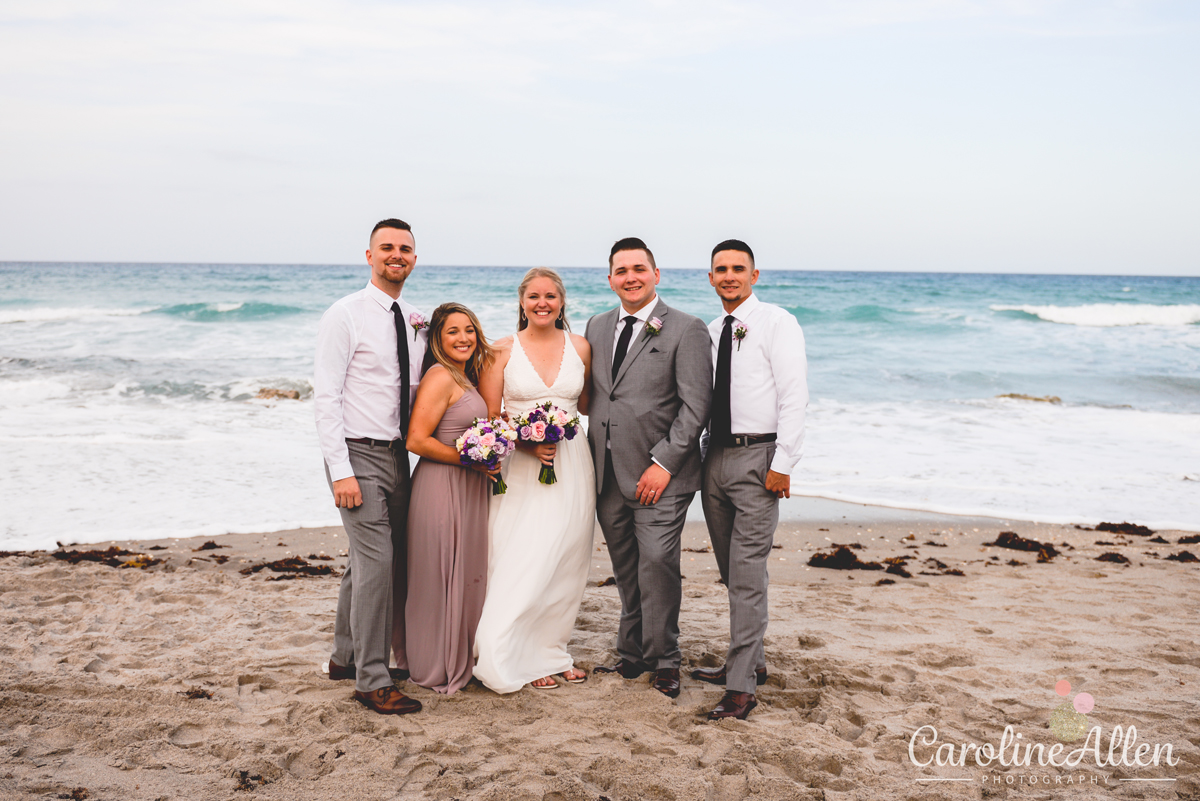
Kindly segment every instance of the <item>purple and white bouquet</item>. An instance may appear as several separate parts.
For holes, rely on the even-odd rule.
[[[510,454],[516,447],[517,433],[513,426],[501,418],[486,419],[476,418],[472,426],[465,431],[454,443],[461,462],[465,467],[477,464],[487,467],[490,471],[498,466],[502,458]],[[505,494],[507,487],[501,476],[497,475],[492,487],[492,495]]]
[[[525,415],[514,417],[512,421],[516,428],[519,441],[535,445],[543,443],[556,443],[562,440],[571,440],[581,431],[581,421],[579,415],[571,416],[568,412],[547,401],[536,406]],[[539,473],[539,482],[543,484],[553,484],[557,481],[553,465],[543,464]]]

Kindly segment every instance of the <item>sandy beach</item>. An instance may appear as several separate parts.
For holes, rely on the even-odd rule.
[[[1200,564],[1167,558],[1200,547],[1177,542],[1188,533],[1125,534],[1034,523],[905,513],[825,502],[823,518],[781,523],[771,564],[771,621],[766,642],[769,678],[748,721],[705,721],[722,690],[688,679],[675,702],[653,691],[646,681],[600,676],[578,685],[499,696],[476,684],[449,698],[406,683],[402,689],[426,705],[422,713],[398,718],[375,715],[352,700],[352,682],[331,682],[321,671],[330,653],[335,603],[346,538],[339,528],[229,535],[214,539],[139,541],[67,547],[67,552],[118,547],[110,562],[70,562],[43,551],[1,558],[0,797],[7,799],[467,799],[986,799],[1200,798],[1200,649],[1195,618],[1200,607]],[[1106,757],[1112,728],[1136,726],[1137,744],[1171,745],[1176,765],[1043,766],[937,765],[938,745],[1001,744],[1006,727],[1023,743],[1058,744],[1051,714],[1082,692],[1095,699],[1085,724],[1101,728]],[[681,636],[685,668],[721,664],[727,642],[727,603],[701,523],[687,524]],[[570,649],[584,669],[609,660],[620,607],[599,533],[592,573]],[[810,568],[814,553],[834,554],[834,544],[853,545],[836,558],[879,563],[880,570]],[[1052,546],[1057,555],[987,545],[1005,532]],[[301,556],[318,576],[249,568]],[[1063,679],[1071,684],[1068,697],[1055,692]]]

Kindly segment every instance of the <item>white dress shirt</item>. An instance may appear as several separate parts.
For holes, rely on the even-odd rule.
[[[747,334],[739,343],[735,335],[731,356],[731,386],[730,390],[731,430],[734,434],[777,434],[777,446],[770,469],[788,476],[801,457],[808,393],[806,379],[807,369],[804,338],[800,325],[792,314],[775,305],[763,302],[752,294],[733,311],[735,334],[739,323],[745,326]],[[708,326],[713,344],[714,362],[726,314],[722,314]]]
[[[408,320],[418,310],[402,298],[395,300],[370,282],[365,289],[342,298],[327,310],[319,324],[315,362],[314,393],[316,424],[321,451],[334,481],[353,476],[346,443],[346,438],[369,438],[389,441],[403,438],[407,432],[401,430],[400,393],[401,381],[395,323],[391,307],[394,301],[400,305],[409,347],[410,409],[419,383],[426,344],[426,328],[415,334]]]
[[[639,311],[631,313],[621,307],[614,333],[613,357],[615,361],[616,347],[625,324],[625,317],[633,315],[641,325],[635,324],[631,333],[630,345],[632,346],[643,329],[647,321],[653,316],[652,312],[659,302],[656,293]]]

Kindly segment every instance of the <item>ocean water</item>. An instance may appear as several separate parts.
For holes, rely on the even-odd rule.
[[[806,331],[811,397],[805,455],[792,480],[798,494],[902,508],[1056,522],[1126,521],[1200,531],[1200,278],[1181,278],[762,271],[759,297],[792,310]],[[324,481],[314,430],[311,394],[312,356],[318,317],[334,300],[366,285],[367,266],[0,263],[0,538],[0,549],[53,547],[54,543],[267,530],[339,522]],[[512,331],[516,317],[515,289],[524,269],[417,266],[405,295],[427,310],[447,299],[475,308],[492,339]],[[616,304],[602,269],[564,269],[571,318],[580,333],[588,316]],[[709,320],[720,312],[704,270],[663,271],[660,292],[669,303]],[[299,390],[301,401],[256,399],[263,387]],[[1055,403],[999,397],[1013,394],[1061,399]]]

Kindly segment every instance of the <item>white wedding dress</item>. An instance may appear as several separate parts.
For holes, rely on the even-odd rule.
[[[574,660],[565,648],[572,632],[585,587],[592,555],[596,492],[593,462],[585,433],[581,430],[573,440],[560,441],[555,458],[556,484],[539,484],[540,460],[519,449],[504,462],[503,474],[509,490],[491,498],[489,513],[489,564],[486,597],[475,640],[476,664],[473,675],[496,693],[511,693],[536,679],[572,669]],[[550,387],[543,382],[522,348],[518,335],[513,337],[512,352],[504,371],[504,405],[511,416],[522,415],[547,399],[574,415],[585,382],[584,364],[564,330],[563,353],[559,373]]]

